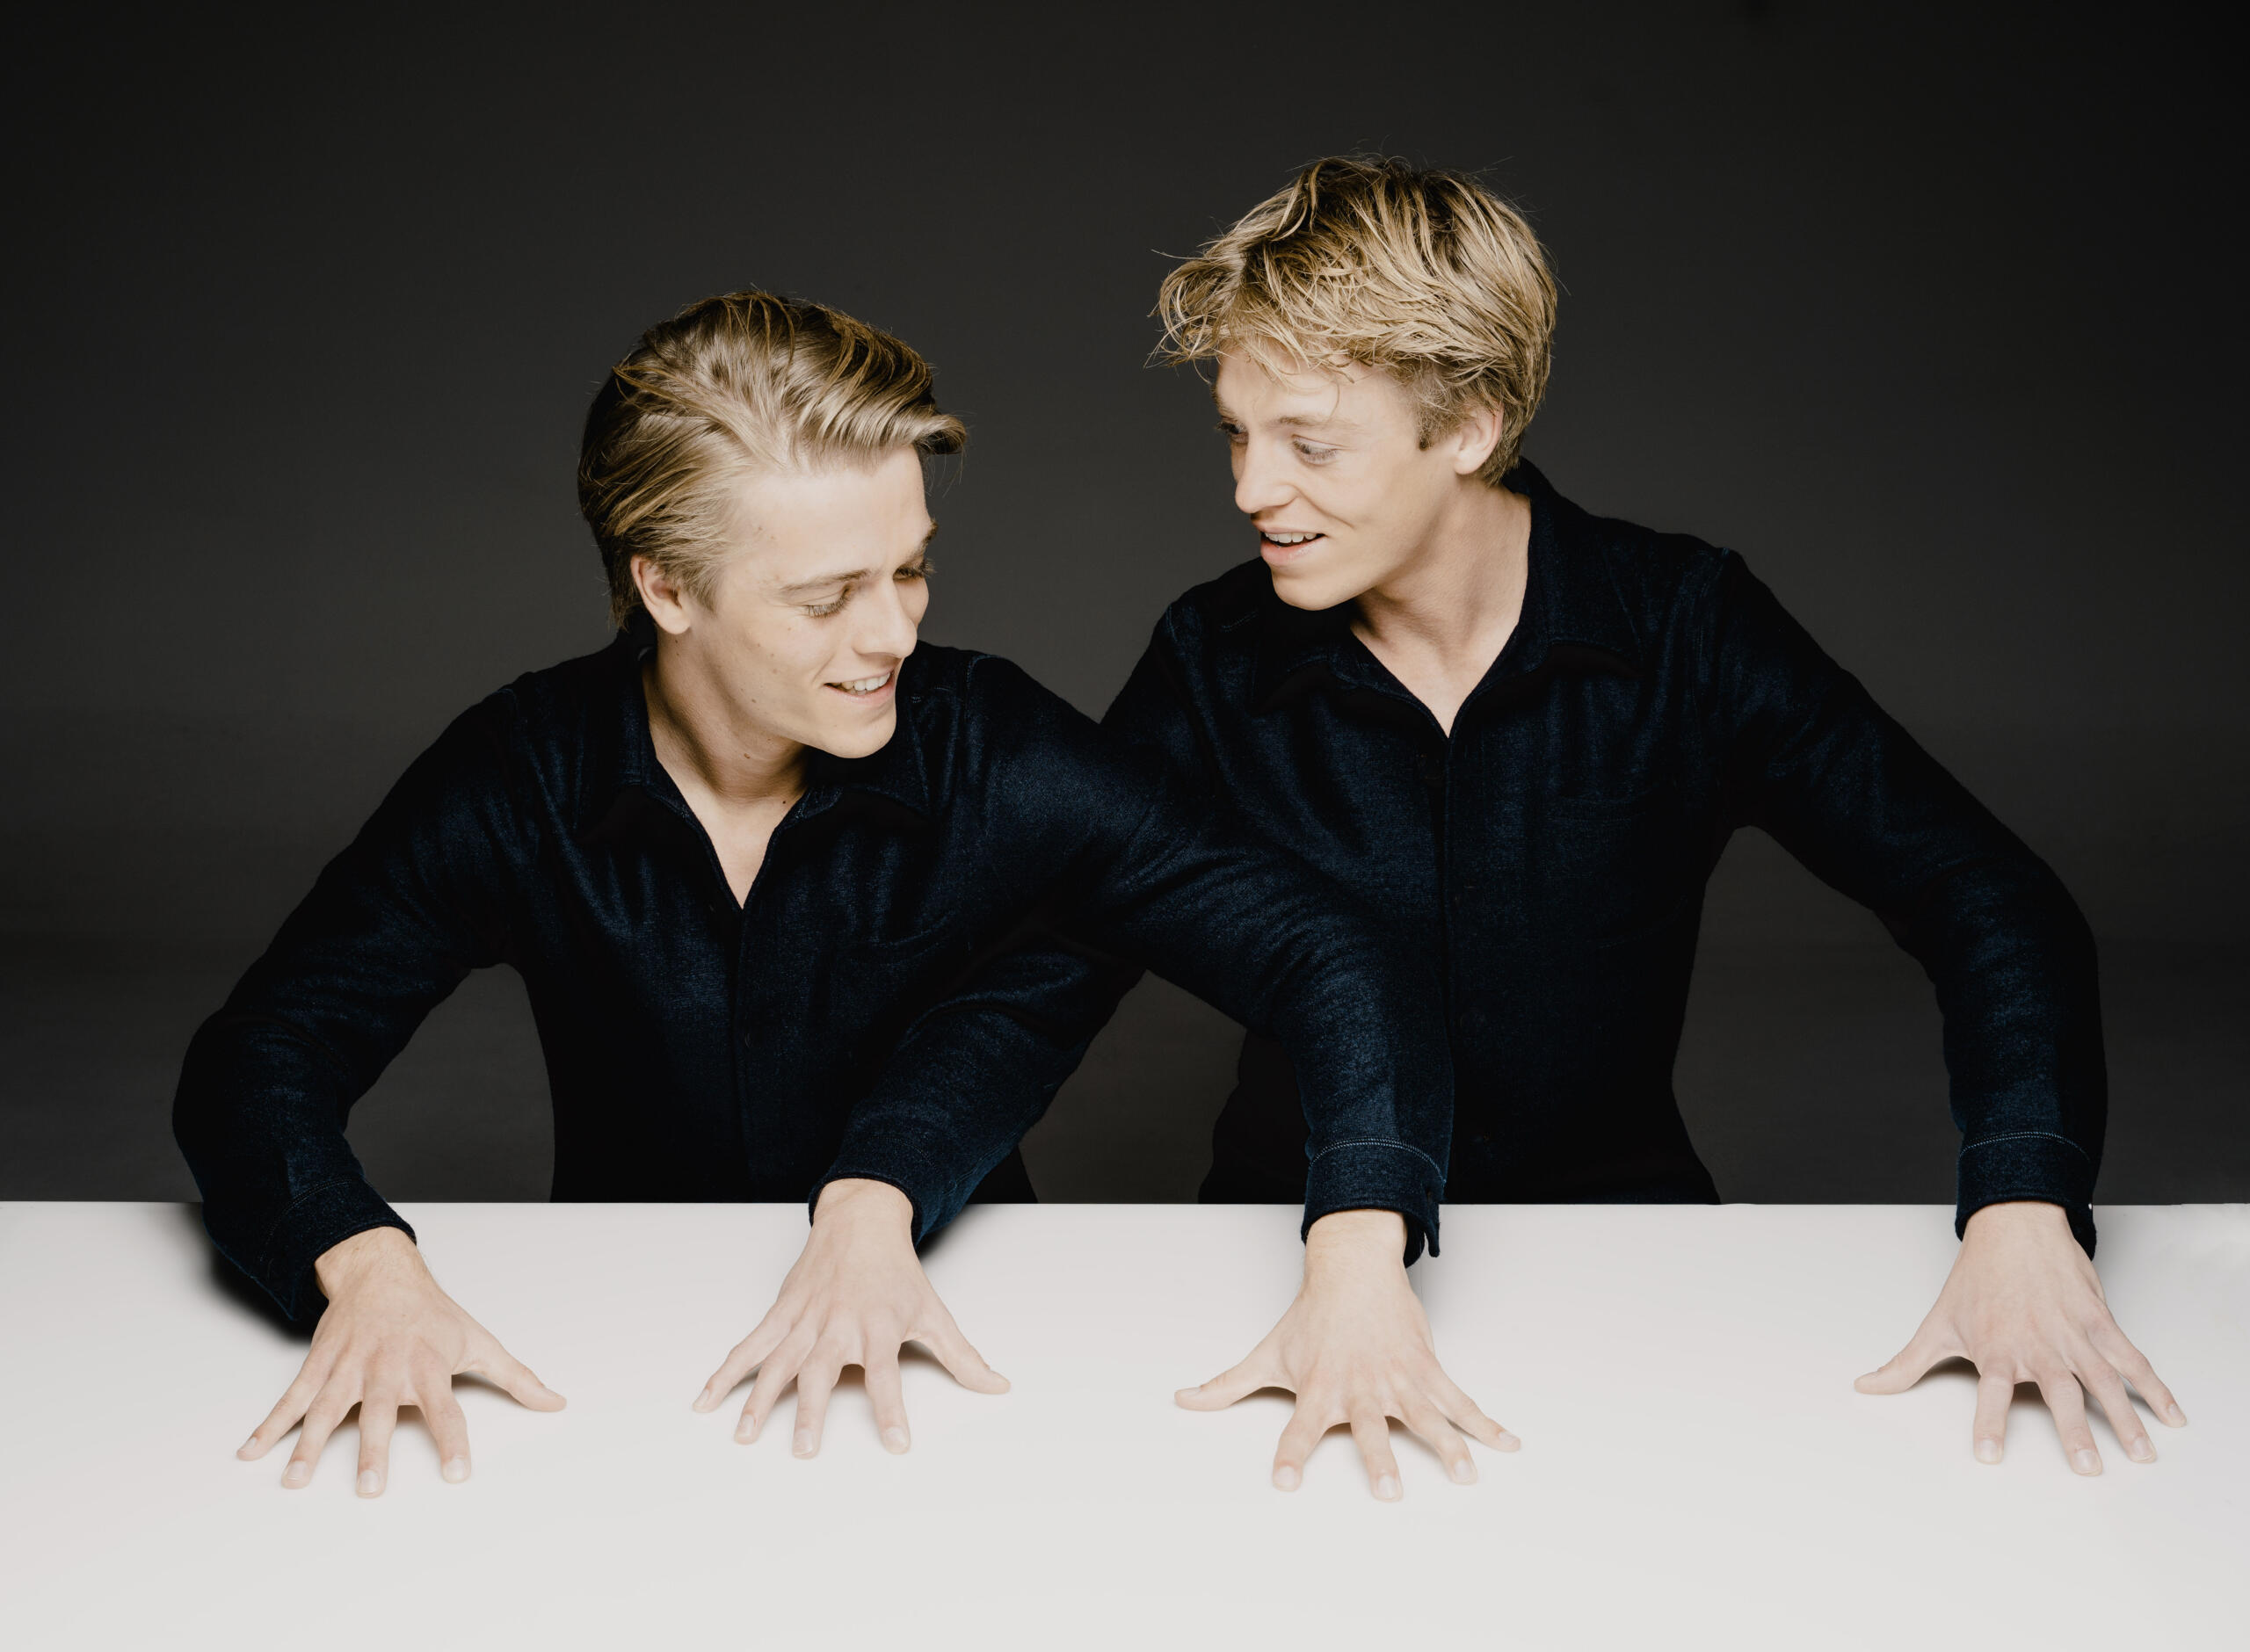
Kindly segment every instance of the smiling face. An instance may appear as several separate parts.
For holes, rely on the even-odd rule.
[[[1251,518],[1278,595],[1293,606],[1314,611],[1332,607],[1398,581],[1436,540],[1448,519],[1487,487],[1476,475],[1500,434],[1498,414],[1476,411],[1425,446],[1420,439],[1414,399],[1390,374],[1355,365],[1331,373],[1279,373],[1232,350],[1220,355],[1213,394],[1231,456],[1238,507]]]
[[[642,597],[684,677],[732,728],[852,757],[868,756],[889,742],[895,727],[897,672],[916,645],[918,628],[927,605],[928,544],[935,526],[926,509],[919,455],[902,446],[869,465],[833,464],[816,470],[758,474],[741,484],[736,543],[701,597],[684,592],[638,555],[633,569]]]

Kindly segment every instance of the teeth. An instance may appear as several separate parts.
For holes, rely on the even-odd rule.
[[[1270,542],[1284,546],[1292,546],[1309,541],[1320,536],[1315,533],[1267,533],[1263,536]]]
[[[855,694],[867,694],[881,689],[890,680],[890,674],[887,672],[876,677],[834,685],[845,692]]]

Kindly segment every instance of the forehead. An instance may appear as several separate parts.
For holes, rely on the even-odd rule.
[[[742,481],[736,510],[740,543],[780,557],[852,550],[911,552],[931,530],[919,456],[911,447],[901,447],[869,463],[843,463],[753,475]]]
[[[1242,417],[1294,424],[1339,423],[1380,424],[1412,414],[1406,393],[1389,373],[1354,362],[1334,367],[1296,370],[1266,364],[1239,351],[1223,351],[1213,385],[1213,399],[1225,411]]]

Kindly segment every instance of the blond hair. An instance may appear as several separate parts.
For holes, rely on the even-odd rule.
[[[963,424],[935,405],[932,370],[918,354],[896,337],[825,306],[748,289],[703,300],[645,332],[636,348],[613,367],[586,417],[577,475],[579,505],[603,556],[613,618],[621,627],[642,605],[630,565],[638,554],[695,597],[708,600],[718,565],[734,540],[741,481],[760,474],[873,460],[904,446],[930,455],[957,453],[966,441]]]
[[[1524,431],[1542,400],[1550,369],[1557,291],[1538,240],[1521,215],[1465,174],[1415,169],[1396,159],[1347,156],[1318,160],[1165,278],[1157,308],[1166,330],[1158,354],[1171,362],[1209,359],[1234,348],[1270,369],[1299,372],[1357,364],[1390,373],[1416,398],[1422,445],[1477,407],[1502,412],[1502,437],[1477,476],[1495,486],[1515,463]]]

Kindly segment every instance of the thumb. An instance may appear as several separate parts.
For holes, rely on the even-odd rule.
[[[512,1356],[489,1336],[482,1344],[474,1347],[461,1369],[492,1381],[524,1406],[538,1411],[555,1411],[565,1408],[565,1396],[546,1386],[528,1367]]]
[[[1011,1385],[1006,1378],[992,1369],[962,1334],[948,1315],[940,1317],[913,1337],[930,1350],[957,1382],[975,1392],[994,1395],[1008,1392]]]
[[[1913,1387],[1948,1352],[1942,1344],[1924,1327],[1896,1356],[1883,1366],[1854,1380],[1854,1389],[1864,1394],[1887,1395],[1901,1393]]]
[[[1225,1409],[1265,1387],[1280,1386],[1277,1373],[1269,1370],[1261,1349],[1241,1363],[1198,1387],[1175,1391],[1175,1402],[1184,1409],[1200,1411],[1214,1411]]]

